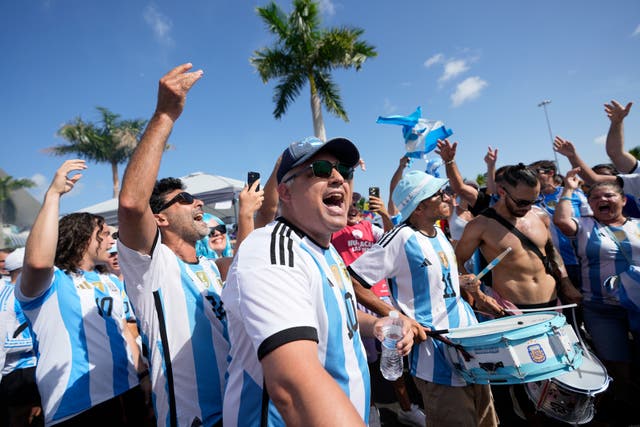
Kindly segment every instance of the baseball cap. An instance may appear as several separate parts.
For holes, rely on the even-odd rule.
[[[322,150],[332,154],[342,163],[350,167],[354,167],[358,164],[360,157],[359,151],[353,143],[347,138],[339,137],[331,139],[325,142],[316,137],[307,137],[299,141],[294,142],[283,152],[279,168],[277,174],[277,180],[279,184],[287,172],[303,163]]]
[[[448,179],[437,178],[424,172],[415,170],[407,173],[399,182],[393,192],[392,197],[394,203],[401,213],[403,220],[408,219],[420,202],[432,196],[448,183]]]
[[[10,272],[17,270],[23,267],[23,263],[25,252],[25,248],[21,247],[16,249],[9,254],[5,260],[5,269]]]

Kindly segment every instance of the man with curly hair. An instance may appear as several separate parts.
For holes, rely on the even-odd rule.
[[[114,243],[110,232],[102,217],[88,213],[76,213],[65,216],[58,221],[60,198],[70,191],[82,175],[76,172],[87,169],[83,160],[68,160],[58,169],[46,195],[26,244],[23,271],[16,287],[16,297],[20,302],[34,333],[33,338],[38,357],[36,380],[41,396],[46,425],[75,426],[87,425],[98,419],[106,425],[141,425],[140,414],[144,407],[136,369],[146,369],[141,361],[137,345],[126,324],[131,315],[123,284],[115,276],[98,273],[96,267],[107,262],[109,257],[108,250]]]

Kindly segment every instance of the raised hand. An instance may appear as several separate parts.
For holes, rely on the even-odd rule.
[[[87,168],[85,160],[75,159],[72,160],[68,160],[63,163],[56,172],[48,191],[60,195],[62,195],[72,190],[76,182],[83,176],[80,172],[69,176],[70,173],[83,170]]]
[[[166,114],[175,121],[179,117],[183,110],[186,100],[187,93],[193,86],[203,75],[203,70],[188,72],[192,67],[191,62],[177,66],[160,79],[159,83],[158,98],[156,112]]]
[[[443,140],[437,140],[437,149],[435,150],[436,154],[440,155],[440,156],[445,163],[448,162],[453,161],[455,157],[458,142],[450,143],[448,139]]]
[[[606,104],[604,105],[606,113],[612,123],[621,123],[630,111],[633,102],[630,102],[624,107],[616,101],[612,100],[610,104]]]
[[[575,147],[571,142],[562,138],[563,137],[556,136],[553,143],[555,151],[566,157],[570,158],[576,156],[576,152]]]
[[[489,146],[487,152],[487,153],[484,158],[484,160],[488,167],[495,167],[497,160],[498,153],[498,149],[497,148],[493,149],[491,148],[493,147]]]
[[[576,167],[567,172],[564,179],[564,187],[572,190],[576,190],[579,186],[580,181],[577,175],[581,171],[581,167]]]

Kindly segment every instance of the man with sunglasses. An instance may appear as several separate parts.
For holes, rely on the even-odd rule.
[[[187,94],[191,88],[202,76],[202,71],[191,72],[192,64],[183,64],[173,69],[160,80],[156,109],[127,167],[119,200],[119,229],[118,252],[127,290],[140,325],[143,342],[148,347],[154,404],[158,425],[175,426],[219,426],[222,422],[222,403],[229,346],[226,336],[226,317],[218,291],[222,286],[222,279],[216,262],[196,256],[195,242],[209,234],[209,227],[203,220],[203,202],[185,191],[182,181],[175,178],[165,178],[156,182],[162,156],[173,125],[182,113]],[[230,262],[227,258],[219,262]]]
[[[471,308],[461,296],[460,282],[475,281],[475,276],[459,276],[453,248],[442,230],[436,225],[437,221],[448,218],[451,213],[451,198],[445,190],[448,180],[434,177],[421,171],[414,170],[405,174],[394,189],[392,197],[404,220],[349,266],[349,271],[360,302],[378,314],[385,315],[393,308],[379,300],[370,297],[370,287],[380,279],[389,278],[391,294],[397,305],[404,314],[420,324],[421,328],[434,330],[469,326],[478,323]],[[422,396],[428,425],[495,426],[497,422],[490,389],[487,385],[467,384],[445,357],[444,343],[433,339],[428,339],[414,346],[410,359],[410,371]]]
[[[361,426],[368,421],[370,396],[369,375],[361,334],[370,336],[381,323],[372,316],[357,311],[353,289],[344,263],[330,242],[332,233],[345,227],[352,193],[353,172],[360,156],[355,144],[344,138],[336,138],[325,142],[312,136],[289,145],[282,155],[276,178],[281,216],[266,226],[256,230],[245,239],[235,257],[222,295],[229,322],[231,356],[224,402],[224,423],[227,427],[239,425],[328,425]],[[407,324],[405,337],[397,347],[404,353],[410,349],[413,335]]]
[[[492,286],[480,290],[479,286],[464,287],[472,296],[477,310],[486,314],[500,316],[505,314],[504,308],[515,310],[547,307],[551,309],[558,305],[558,291],[567,296],[570,302],[578,302],[582,297],[568,277],[561,258],[552,245],[548,216],[531,208],[540,201],[540,183],[536,171],[521,163],[505,168],[498,188],[499,200],[492,208],[486,210],[467,224],[455,251],[460,271],[466,272],[464,265],[478,247],[487,261],[493,260],[507,248],[513,249],[492,271]],[[514,411],[508,387],[496,387],[494,391],[499,415],[504,425],[519,425],[522,421]],[[534,417],[534,410],[527,398],[522,387],[513,387],[518,402],[528,418]],[[527,244],[499,221],[507,221],[529,239]],[[558,284],[554,275],[559,276]]]

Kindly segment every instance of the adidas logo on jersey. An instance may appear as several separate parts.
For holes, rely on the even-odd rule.
[[[423,267],[428,267],[432,265],[430,261],[428,259],[424,258],[424,259],[420,266]]]

